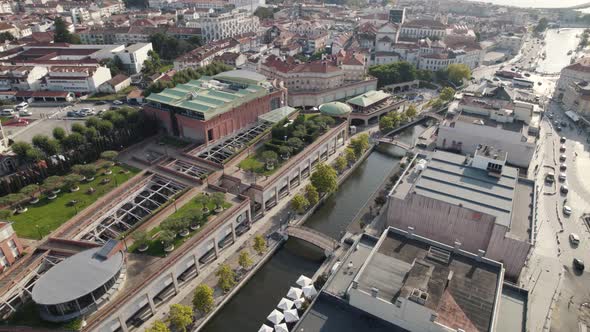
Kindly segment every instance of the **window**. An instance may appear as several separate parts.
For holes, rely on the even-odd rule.
[[[0,250],[0,264],[2,267],[6,267],[10,264],[9,263],[5,255],[4,256],[4,252]]]

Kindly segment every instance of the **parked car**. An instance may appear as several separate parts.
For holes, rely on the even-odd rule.
[[[565,143],[567,139],[565,138],[567,137],[562,137],[564,136],[560,137],[560,143]]]
[[[560,152],[565,152],[566,151],[566,147],[563,143],[560,147]]]
[[[556,131],[559,131],[557,132],[562,131],[562,127],[561,126],[557,126],[556,129]]]
[[[16,104],[16,109],[18,110],[25,109],[29,107],[29,104],[26,102],[22,102],[17,105]]]
[[[565,181],[566,179],[566,174],[565,172],[561,172],[559,175],[559,180],[561,181]]]
[[[0,111],[0,115],[5,116],[11,116],[15,114],[15,111],[12,109],[2,109],[2,111]]]
[[[95,105],[105,105],[108,103],[105,101],[99,101],[95,102]]]
[[[560,170],[562,171],[566,171],[567,169],[567,165],[565,163],[561,163],[560,166]]]
[[[564,205],[563,208],[563,214],[567,216],[571,215],[572,211],[571,207],[570,207],[566,205]]]
[[[569,189],[567,185],[566,184],[562,184],[560,188],[560,192],[567,195],[567,194],[569,191]]]
[[[553,183],[555,178],[555,176],[553,172],[548,172],[545,176],[545,181],[549,183]]]
[[[28,109],[22,109],[18,111],[20,117],[21,116],[31,116],[32,114],[32,112]]]
[[[580,240],[579,236],[575,233],[570,233],[569,238],[570,243],[574,245],[578,245],[580,241]]]
[[[87,116],[94,115],[95,114],[94,110],[90,108],[84,108],[80,109],[79,113],[84,114],[82,115]]]
[[[574,268],[580,271],[584,271],[585,266],[583,261],[582,259],[574,258],[573,260],[573,264]]]
[[[123,105],[124,103],[122,101],[118,100],[114,100],[113,103],[115,105]]]
[[[566,161],[567,156],[565,154],[561,154],[559,158],[560,161],[562,162]]]

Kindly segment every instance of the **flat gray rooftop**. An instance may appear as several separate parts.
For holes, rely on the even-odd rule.
[[[378,288],[378,298],[394,303],[398,297],[408,298],[414,289],[426,290],[429,297],[423,305],[438,313],[437,321],[446,326],[456,329],[488,331],[494,314],[494,304],[498,290],[497,286],[501,273],[500,268],[485,261],[478,261],[473,258],[447,251],[438,247],[433,247],[423,239],[411,239],[390,229],[383,241],[358,276],[358,289],[370,294],[372,288]],[[450,275],[451,281],[446,284]]]
[[[366,332],[404,332],[405,330],[368,314],[349,305],[349,304],[321,293],[316,301],[308,313],[302,317],[300,322],[297,326],[297,331],[314,332],[357,332],[361,331]]]
[[[504,284],[501,299],[498,316],[496,330],[501,331],[526,332],[526,317],[528,297],[528,291],[518,289],[514,287],[507,286],[507,284]]]
[[[339,269],[336,271],[334,276],[326,286],[325,291],[333,295],[343,297],[346,293],[346,291],[361,267],[364,263],[377,243],[378,239],[373,237],[369,236],[363,234],[357,246],[356,250],[352,250],[349,256],[341,262]],[[354,265],[352,269],[347,266],[350,262]]]
[[[66,259],[53,267],[42,276],[38,280],[33,289],[32,296],[33,300],[38,304],[45,305],[51,305],[65,303],[79,298],[90,293],[103,285],[109,280],[114,277],[123,265],[123,252],[117,252],[109,258],[104,260],[94,255],[103,248],[99,247],[83,251]]]
[[[403,184],[395,191],[395,196],[403,200],[408,193],[413,193],[470,209],[479,212],[488,214],[496,217],[496,223],[510,227],[518,172],[516,168],[505,166],[500,177],[491,176],[484,170],[476,168],[466,164],[466,156],[442,151],[434,151],[428,160],[426,169],[419,173],[415,171],[409,172]]]

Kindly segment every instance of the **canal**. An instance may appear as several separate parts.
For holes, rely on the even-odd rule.
[[[286,295],[289,287],[294,285],[299,275],[304,274],[311,277],[319,267],[324,259],[323,254],[320,250],[302,241],[295,239],[290,239],[274,255],[201,331],[208,332],[245,331],[257,331],[265,321],[267,316],[276,306],[282,297]],[[399,159],[394,153],[396,148],[388,146],[380,146],[371,153],[368,157],[339,188],[338,192],[326,200],[306,222],[305,226],[315,229],[335,238],[339,239],[349,224],[368,199],[379,187],[393,169],[399,166]],[[407,143],[412,143],[426,128],[420,124],[406,130],[398,135],[398,139]]]

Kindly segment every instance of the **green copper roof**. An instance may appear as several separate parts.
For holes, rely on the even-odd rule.
[[[267,95],[269,93],[267,89],[259,85],[246,83],[241,78],[232,80],[231,74],[227,77],[215,76],[220,80],[225,80],[228,82],[220,82],[209,77],[204,76],[197,80],[192,80],[184,84],[180,84],[173,88],[166,89],[159,93],[153,93],[147,99],[148,101],[180,108],[190,111],[201,113],[206,121],[238,106],[260,97]]]
[[[350,104],[362,107],[366,107],[389,97],[390,95],[380,90],[381,91],[370,91],[358,96],[352,98],[347,101],[348,104]]]
[[[330,116],[343,116],[347,115],[352,112],[352,108],[348,105],[340,102],[331,102],[320,105],[319,109],[322,114]]]

